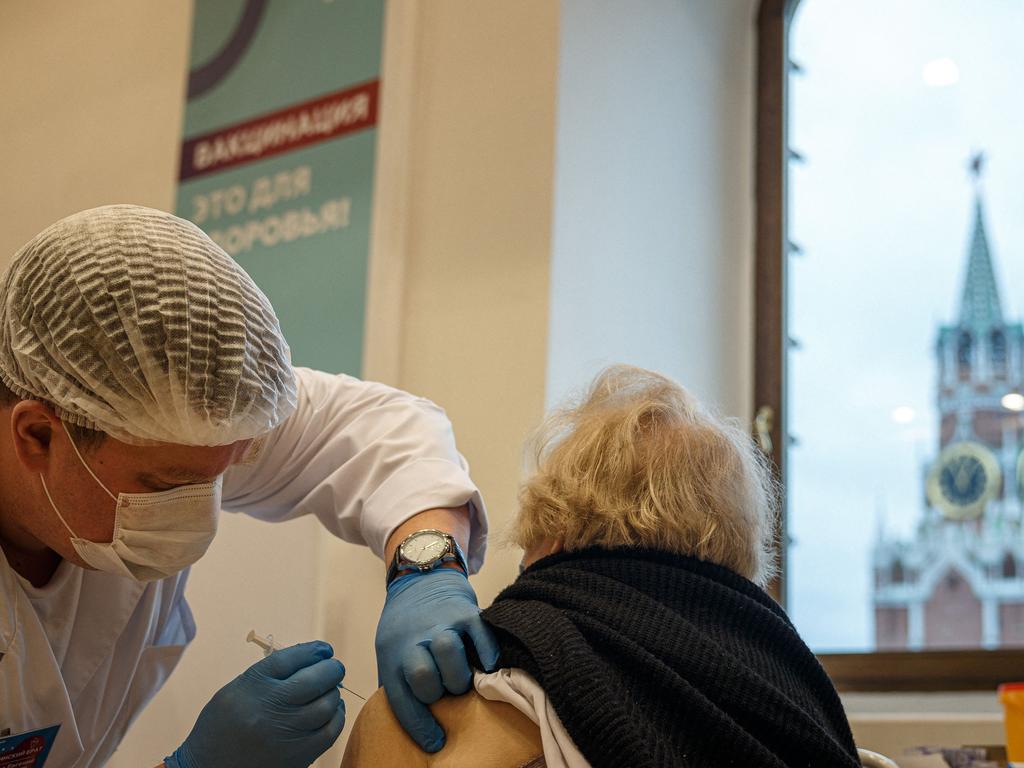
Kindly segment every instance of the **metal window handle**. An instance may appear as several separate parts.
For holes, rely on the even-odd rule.
[[[774,424],[775,411],[770,405],[764,405],[759,408],[755,417],[754,424],[758,445],[763,453],[770,456],[773,450],[773,444],[771,436],[771,432]]]

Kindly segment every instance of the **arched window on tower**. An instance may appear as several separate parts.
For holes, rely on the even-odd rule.
[[[971,365],[971,354],[972,340],[969,332],[963,331],[959,336],[957,344],[957,355],[958,367],[960,378],[965,378],[969,376]]]
[[[1005,374],[1006,368],[1006,341],[1004,333],[1000,330],[993,330],[990,337],[992,367],[995,372]]]
[[[903,584],[906,576],[904,567],[901,560],[896,559],[891,568],[891,583],[896,584]]]
[[[1007,553],[1004,557],[1002,564],[1002,577],[1005,579],[1017,579],[1017,563],[1013,553]]]

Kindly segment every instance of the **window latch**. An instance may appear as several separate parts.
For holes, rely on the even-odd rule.
[[[771,406],[767,405],[763,405],[758,410],[754,420],[755,432],[759,448],[766,455],[770,456],[773,449],[773,445],[771,434],[773,428],[775,412]]]

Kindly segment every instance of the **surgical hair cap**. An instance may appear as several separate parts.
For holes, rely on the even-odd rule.
[[[296,409],[296,381],[287,347],[271,304],[243,269],[194,224],[164,212],[132,205],[113,205],[83,211],[56,222],[23,246],[0,281],[0,380],[19,397],[46,401],[66,422],[101,431],[130,444],[171,443],[200,446],[223,445],[267,433]]]

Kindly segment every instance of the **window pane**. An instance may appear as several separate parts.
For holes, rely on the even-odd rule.
[[[788,465],[788,607],[800,631],[816,651],[1024,646],[1024,541],[1021,534],[1021,424],[1024,333],[1020,322],[1024,287],[1024,60],[1024,3],[1001,0],[859,0],[802,0],[789,32],[791,67],[788,84],[789,171],[787,321],[791,343],[787,356]]]

